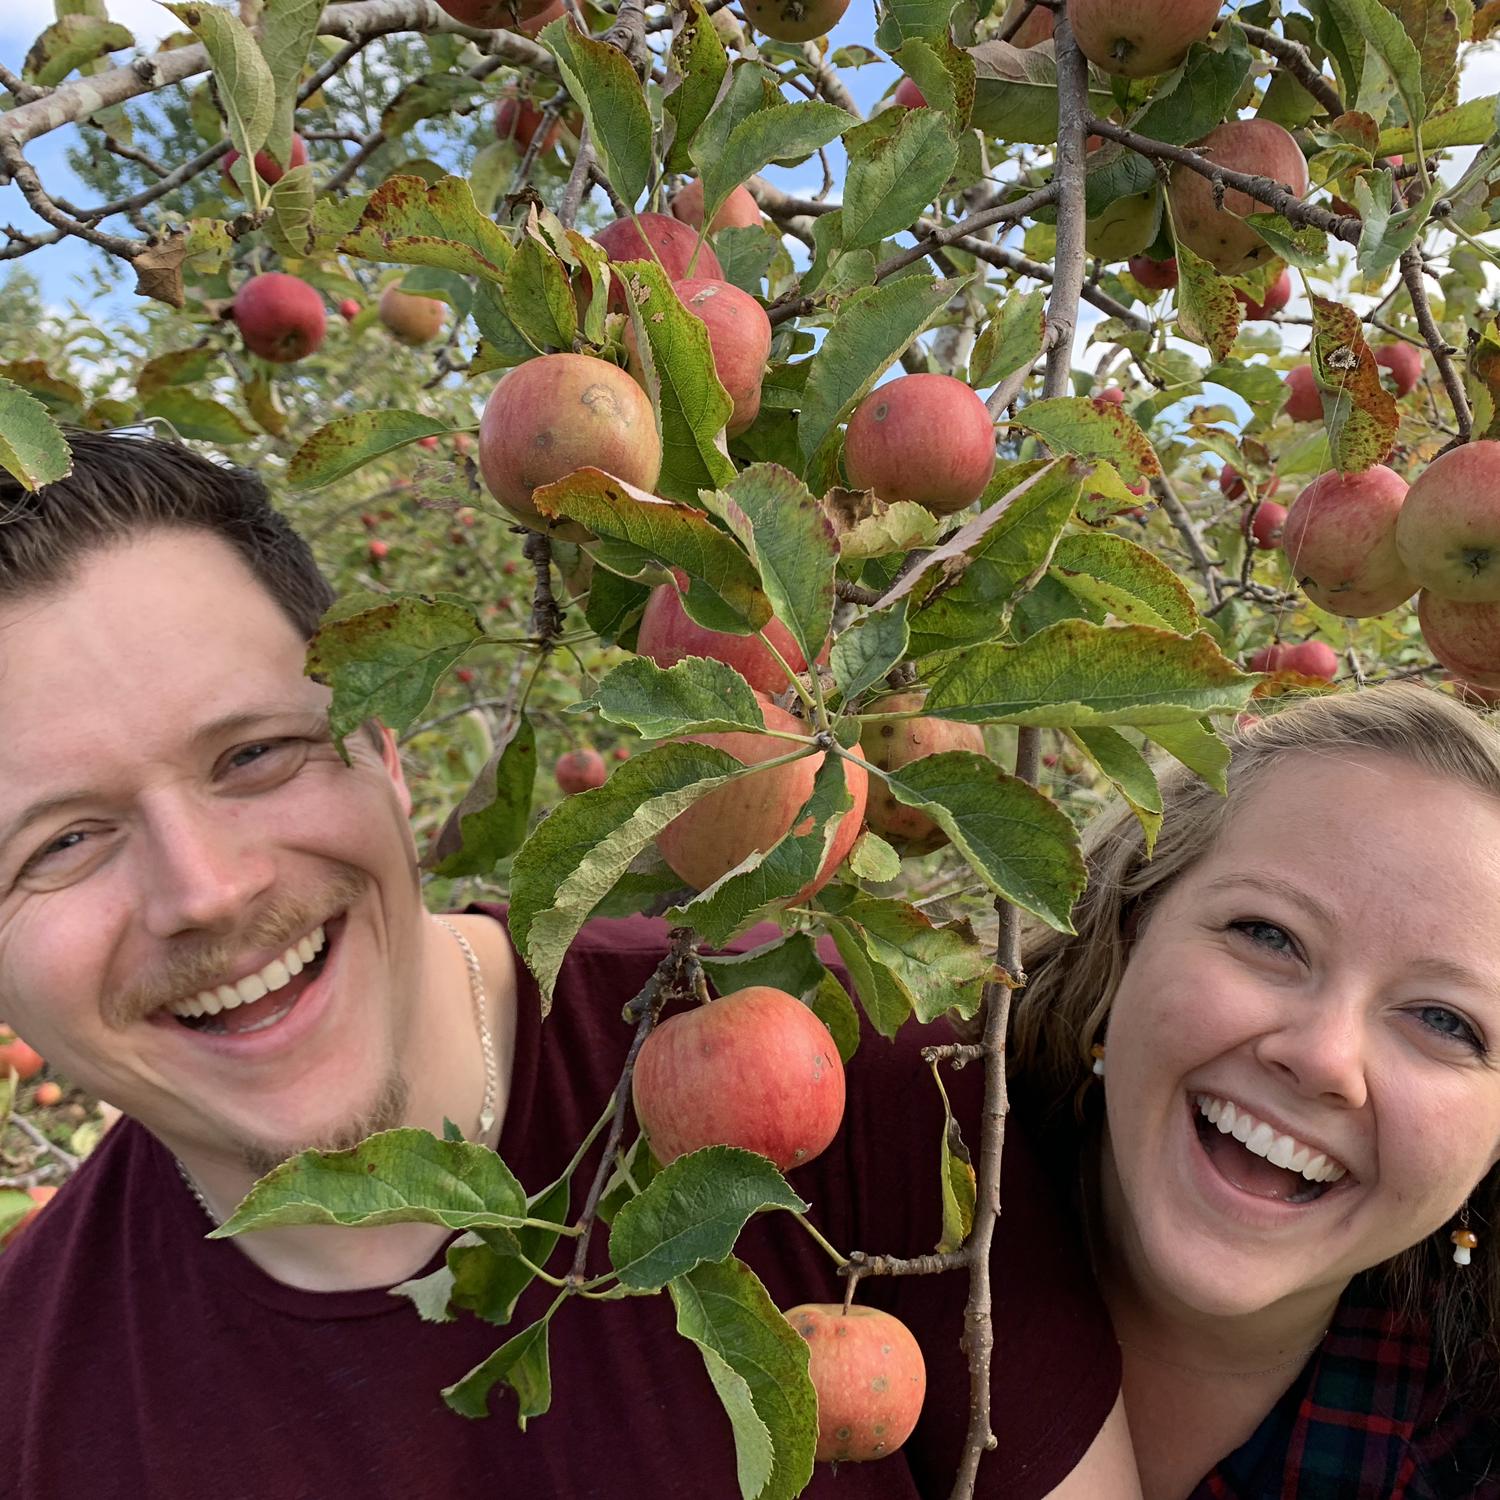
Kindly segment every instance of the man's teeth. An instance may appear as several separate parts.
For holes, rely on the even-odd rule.
[[[223,985],[212,991],[202,991],[189,1000],[171,1004],[166,1008],[177,1016],[196,1017],[214,1014],[256,1001],[281,989],[322,951],[326,943],[325,929],[321,925],[261,970],[240,980],[234,985]]]
[[[1223,1133],[1231,1135],[1253,1153],[1267,1159],[1274,1165],[1297,1172],[1311,1182],[1335,1183],[1347,1175],[1347,1169],[1335,1160],[1285,1134],[1279,1134],[1232,1101],[1201,1094],[1194,1096],[1197,1109]]]

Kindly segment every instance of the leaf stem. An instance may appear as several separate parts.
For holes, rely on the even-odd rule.
[[[792,1217],[797,1220],[818,1245],[822,1247],[834,1261],[836,1266],[841,1268],[849,1264],[848,1258],[840,1253],[823,1235],[802,1212],[791,1210]]]

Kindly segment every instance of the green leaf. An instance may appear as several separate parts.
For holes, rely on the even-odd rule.
[[[1179,273],[1178,300],[1178,331],[1185,337],[1206,346],[1218,362],[1224,360],[1234,345],[1238,333],[1243,310],[1230,284],[1218,275],[1214,268],[1179,239],[1176,244]]]
[[[540,823],[515,857],[511,874],[510,935],[538,981],[547,1010],[564,955],[580,927],[625,871],[632,860],[671,820],[706,793],[747,769],[726,752],[700,744],[673,742],[619,764],[603,786],[563,800]]]
[[[937,1063],[932,1063],[931,1070],[943,1103],[945,1125],[940,1147],[940,1172],[942,1215],[941,1236],[935,1248],[938,1254],[952,1253],[960,1249],[967,1240],[973,1226],[977,1197],[976,1177],[971,1156],[963,1140],[961,1129],[953,1114]]]
[[[1005,510],[981,540],[968,551],[968,564],[956,585],[921,606],[911,618],[911,652],[916,657],[990,640],[1005,633],[1015,603],[1046,570],[1061,532],[1068,522],[1080,496],[1081,476],[1072,466],[1061,462],[1044,474],[1045,461],[1003,466],[994,476],[979,503],[983,511],[1029,479],[1035,480]]]
[[[731,1256],[721,1262],[705,1264],[667,1284],[677,1313],[677,1331],[697,1345],[734,1428],[741,1494],[748,1500],[790,1500],[802,1493],[812,1476],[817,1434],[817,1398],[808,1374],[809,1351],[748,1265]]]
[[[62,82],[71,72],[111,52],[135,46],[135,39],[129,30],[102,17],[79,14],[63,15],[39,35],[28,52],[22,67],[22,79],[41,88],[50,88]]]
[[[308,490],[320,488],[351,473],[387,453],[425,436],[445,434],[449,429],[447,422],[400,409],[378,409],[358,412],[334,419],[305,440],[287,467],[287,482],[295,489]]]
[[[441,678],[484,633],[471,605],[417,596],[391,595],[374,607],[354,610],[341,618],[326,616],[307,651],[306,672],[320,681],[332,683],[331,721],[338,736],[350,734],[373,715],[399,734],[421,719]]]
[[[846,562],[898,552],[903,554],[916,548],[929,546],[936,542],[944,529],[940,519],[918,503],[906,501],[888,503],[870,495],[871,510],[839,537],[839,556]]]
[[[848,861],[850,870],[862,880],[881,883],[898,879],[901,867],[901,857],[893,847],[877,834],[868,828],[859,835],[851,849]]]
[[[308,256],[313,250],[314,222],[314,190],[311,167],[305,164],[285,172],[270,190],[270,206],[273,212],[265,227],[269,241],[279,254],[289,258]]]
[[[325,1153],[313,1149],[301,1152],[256,1182],[232,1215],[207,1238],[225,1238],[247,1231],[285,1225],[373,1226],[402,1223],[424,1223],[454,1229],[516,1229],[529,1214],[521,1185],[492,1148],[468,1142],[443,1141],[420,1129],[400,1128],[376,1133],[349,1150]]]
[[[1227,795],[1227,770],[1230,758],[1229,746],[1201,722],[1192,721],[1175,724],[1156,724],[1144,727],[1142,731],[1146,738],[1158,745],[1222,795]]]
[[[733,401],[718,380],[707,325],[685,307],[663,269],[653,261],[631,261],[614,265],[627,288],[637,356],[646,368],[646,388],[660,414],[663,460],[656,491],[668,498],[695,504],[700,490],[715,488],[733,479],[734,467],[722,447],[722,433],[733,411]]]
[[[926,714],[972,723],[1004,722],[1058,728],[1179,723],[1213,713],[1241,711],[1256,682],[1226,659],[1206,630],[1187,637],[1145,626],[1102,626],[1067,619],[1037,632],[1020,645],[981,645],[956,662],[935,681],[924,705]]]
[[[836,1041],[842,1061],[847,1064],[857,1051],[860,1037],[859,1022],[847,992],[819,958],[811,934],[802,932],[780,937],[761,947],[742,954],[703,956],[701,962],[721,996],[752,985],[767,985],[798,997],[823,1021]]]
[[[1385,461],[1395,443],[1400,416],[1394,397],[1382,386],[1373,354],[1364,340],[1360,316],[1351,309],[1315,294],[1311,295],[1314,323],[1312,351],[1314,375],[1322,392],[1333,466],[1345,473],[1359,472]]]
[[[71,451],[59,428],[44,405],[8,379],[0,376],[0,465],[30,491],[66,477],[72,470]]]
[[[321,0],[268,0],[261,13],[260,34],[261,48],[273,81],[275,103],[267,147],[276,161],[287,162],[291,147],[298,88],[322,11]]]
[[[1059,115],[1055,60],[1051,48],[1017,48],[1001,41],[989,41],[967,49],[976,66],[975,97],[970,123],[989,135],[1011,144],[1055,145],[1058,138]],[[1109,91],[1089,91],[1088,112],[1107,119],[1115,106]]]
[[[252,429],[233,411],[221,403],[181,387],[172,387],[159,392],[143,403],[142,414],[163,419],[184,439],[227,445],[248,440],[255,435]]]
[[[449,814],[422,863],[424,868],[443,878],[492,875],[501,861],[513,854],[525,840],[533,796],[536,767],[536,739],[532,722],[523,712],[508,724],[506,737],[454,810]]]
[[[687,615],[709,629],[738,634],[758,630],[771,618],[771,610],[751,562],[730,537],[712,523],[703,510],[659,499],[597,469],[585,467],[533,492],[532,503],[545,517],[569,516],[597,535],[587,549],[610,570],[652,585],[667,581],[667,565],[684,571],[690,585],[681,597]]]
[[[447,175],[430,185],[420,176],[396,175],[385,180],[367,201],[353,231],[346,235],[339,247],[342,252],[377,262],[441,268],[500,284],[513,247],[499,228],[479,210],[467,180]]]
[[[893,607],[869,614],[857,624],[841,633],[832,648],[830,663],[838,690],[846,702],[852,701],[884,678],[891,669],[906,656],[910,639],[905,600]]]
[[[1059,397],[1032,402],[1023,407],[1014,418],[1015,425],[1038,434],[1055,450],[1113,463],[1127,483],[1157,477],[1163,473],[1159,459],[1145,433],[1122,406],[1075,397]]]
[[[465,72],[421,75],[406,82],[382,110],[378,127],[391,140],[397,139],[422,121],[467,110],[482,84]]]
[[[68,420],[75,420],[87,401],[82,389],[72,381],[53,374],[44,360],[31,359],[0,362],[0,378],[12,382],[38,401],[53,415]],[[205,366],[211,363],[216,356],[211,350],[205,357]],[[159,361],[153,360],[144,368],[148,369]],[[159,356],[165,361],[175,356]]]
[[[947,118],[937,109],[885,111],[847,132],[848,168],[842,196],[842,237],[844,248],[879,247],[885,238],[908,228],[939,195],[952,174],[957,160],[957,146]]]
[[[1045,336],[1046,293],[1039,287],[1023,295],[1013,294],[1002,299],[998,309],[976,341],[969,365],[969,384],[977,389],[994,386],[1013,373],[1032,364],[1042,352]]]
[[[899,802],[920,809],[943,829],[986,887],[1061,931],[1073,931],[1067,917],[1085,879],[1077,834],[1070,820],[1051,800],[1025,782],[1008,774],[987,757],[962,750],[928,755],[886,775],[888,788]],[[999,650],[979,647],[974,656]],[[932,713],[931,691],[925,708]]]
[[[731,1252],[741,1230],[753,1214],[772,1207],[804,1213],[810,1206],[798,1197],[768,1158],[736,1147],[714,1146],[684,1155],[663,1168],[643,1192],[620,1209],[610,1232],[609,1257],[622,1285],[637,1291],[654,1292],[704,1263],[723,1261]]]
[[[2,1238],[25,1218],[36,1206],[28,1194],[22,1191],[10,1189],[0,1189],[0,1238]],[[6,1111],[0,1111],[0,1119],[4,1118]],[[4,1101],[5,1095],[0,1092],[0,1101]],[[8,1082],[0,1087],[8,1089]]]
[[[1427,151],[1454,147],[1485,144],[1495,132],[1497,107],[1500,103],[1500,95],[1489,95],[1467,101],[1454,108],[1429,116],[1422,126],[1422,144]],[[1384,130],[1379,135],[1378,150],[1381,156],[1413,153],[1416,148],[1414,133],[1408,125]]]
[[[1192,596],[1179,577],[1153,553],[1125,537],[1113,533],[1092,531],[1062,537],[1052,557],[1052,566],[1072,591],[1107,609],[1123,622],[1147,624],[1188,634],[1202,627]]]
[[[596,687],[593,696],[573,706],[570,712],[598,714],[608,722],[629,725],[649,740],[681,735],[731,731],[764,732],[765,720],[751,687],[735,669],[719,661],[691,656],[664,670],[645,657],[633,657],[611,671]]]
[[[513,1337],[456,1383],[441,1390],[444,1400],[457,1413],[472,1418],[489,1416],[488,1397],[495,1385],[503,1383],[515,1392],[518,1398],[517,1426],[524,1432],[529,1419],[546,1413],[551,1403],[550,1363],[548,1345],[550,1314]]]
[[[209,56],[233,144],[248,165],[267,142],[274,119],[276,91],[274,77],[251,32],[229,8],[196,0],[167,3],[163,6],[187,26],[204,45]]]
[[[1426,98],[1422,80],[1422,60],[1416,46],[1398,19],[1377,0],[1323,0],[1327,5],[1339,14],[1345,36],[1357,35],[1362,38],[1368,49],[1378,55],[1393,79],[1411,122],[1420,122],[1426,114]]]
[[[728,69],[728,59],[723,44],[699,0],[693,0],[683,9],[683,25],[674,39],[669,56],[669,81],[664,106],[675,127],[665,166],[669,172],[688,172],[691,168],[689,149],[695,134],[711,110]]]
[[[569,18],[556,20],[545,27],[536,39],[554,55],[567,90],[583,110],[592,147],[603,172],[621,199],[632,209],[639,200],[651,175],[653,130],[650,110],[640,80],[621,49],[586,35]]]
[[[571,351],[577,327],[577,312],[568,272],[559,258],[547,247],[534,227],[534,212],[503,274],[502,292],[506,313],[511,323],[538,352]]]
[[[1278,257],[1295,268],[1316,273],[1326,272],[1330,258],[1329,237],[1324,230],[1310,225],[1296,226],[1279,214],[1265,213],[1252,213],[1245,216],[1243,222],[1255,230]]]
[[[691,900],[669,910],[667,918],[693,927],[709,942],[721,947],[734,935],[766,917],[813,882],[820,873],[851,801],[841,758],[828,754],[816,774],[811,794],[786,833],[769,851],[755,852]],[[753,782],[746,787],[747,796],[755,797],[757,789]]]
[[[835,943],[860,1003],[875,1030],[883,1037],[893,1038],[911,1014],[911,996],[891,970],[872,955],[860,927],[837,916],[824,915],[823,924]]]
[[[1143,829],[1146,855],[1150,858],[1163,818],[1162,798],[1154,773],[1142,753],[1116,730],[1108,728],[1068,730],[1069,737],[1081,749],[1129,803]]]
[[[829,520],[800,478],[778,465],[764,463],[745,468],[707,502],[747,551],[759,575],[775,616],[790,632],[808,663],[815,661],[829,637],[835,600],[834,575],[839,552]]]
[[[771,162],[795,161],[824,147],[857,121],[848,112],[823,102],[773,104],[742,117],[734,110],[722,114],[723,104],[707,118],[696,137],[689,155],[700,171],[704,187],[704,223],[709,224],[734,189]]]
[[[805,389],[798,427],[799,448],[804,459],[809,461],[843,419],[966,283],[962,279],[928,281],[919,275],[891,279],[877,287],[857,290],[844,301],[823,342]]]

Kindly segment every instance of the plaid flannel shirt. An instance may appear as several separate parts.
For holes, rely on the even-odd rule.
[[[1190,1500],[1461,1500],[1500,1500],[1500,1420],[1447,1399],[1426,1328],[1406,1323],[1374,1297],[1363,1278],[1357,1278],[1340,1301],[1330,1331],[1303,1371],[1251,1437],[1198,1484]]]

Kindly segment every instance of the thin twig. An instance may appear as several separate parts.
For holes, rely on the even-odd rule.
[[[1413,244],[1400,257],[1401,279],[1407,288],[1420,331],[1436,362],[1453,409],[1460,443],[1469,442],[1472,430],[1472,421],[1462,379],[1451,357],[1458,351],[1447,343],[1437,325],[1430,308],[1423,279],[1423,257],[1419,247]]]
[[[1300,43],[1277,35],[1269,30],[1238,20],[1239,26],[1251,42],[1275,58],[1292,75],[1305,91],[1317,99],[1327,113],[1335,118],[1345,113],[1345,107],[1336,87],[1323,76],[1318,66]]]

